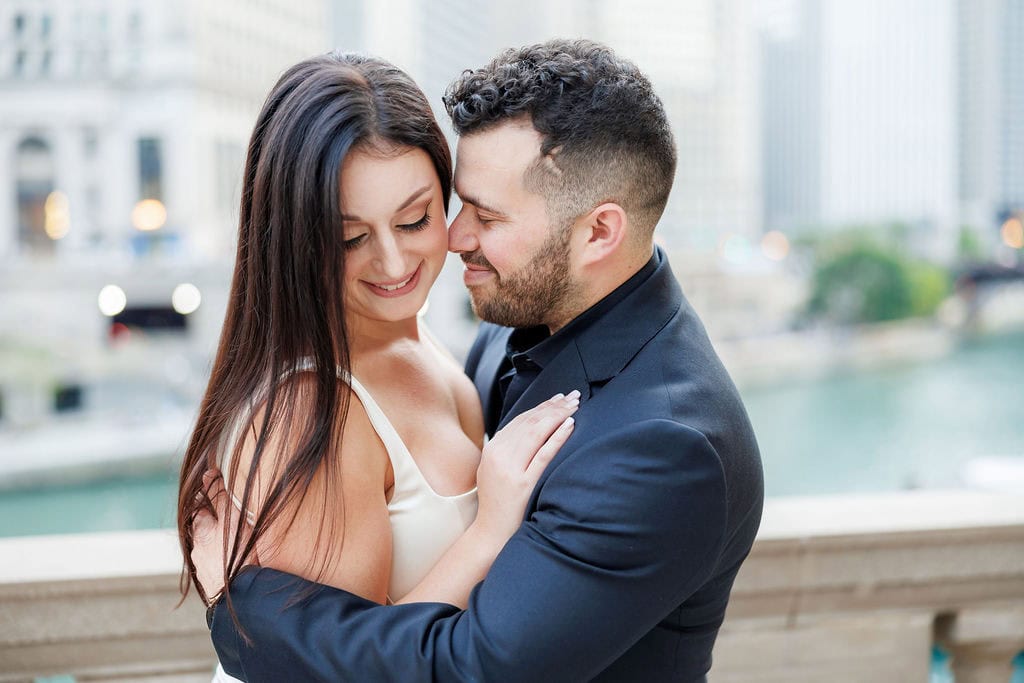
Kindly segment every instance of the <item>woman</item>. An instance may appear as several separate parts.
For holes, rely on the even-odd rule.
[[[401,70],[376,59],[334,53],[304,61],[286,72],[272,90],[257,120],[245,166],[236,264],[225,323],[210,380],[182,468],[177,525],[186,563],[182,594],[196,578],[191,559],[193,516],[209,504],[203,474],[218,467],[238,511],[225,540],[224,586],[247,564],[258,563],[347,590],[378,602],[442,601],[462,606],[522,517],[527,497],[543,469],[570,434],[578,398],[558,396],[517,419],[484,447],[482,415],[474,388],[451,357],[442,351],[416,317],[447,256],[445,214],[452,185],[449,148],[420,89]]]

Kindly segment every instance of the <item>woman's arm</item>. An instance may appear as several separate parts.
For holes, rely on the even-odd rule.
[[[384,492],[388,458],[360,403],[353,399],[344,429],[340,471],[342,496],[327,496],[326,476],[321,467],[303,501],[283,511],[257,549],[260,565],[343,589],[379,603],[386,602],[391,563],[391,532]],[[577,391],[566,397],[558,396],[515,418],[485,446],[478,472],[479,513],[473,523],[432,568],[426,577],[398,602],[442,602],[465,608],[472,588],[483,579],[498,553],[521,523],[526,502],[544,469],[572,433],[573,423],[570,417],[578,407]],[[271,440],[259,465],[255,489],[257,503],[262,503],[277,466],[283,465],[282,453],[294,452],[294,445],[283,449],[277,441]],[[215,592],[209,569],[216,564],[207,556],[214,546],[198,542],[192,554],[205,589]],[[218,521],[205,517],[197,518],[197,535],[210,534],[231,515],[221,515]],[[239,472],[248,472],[254,443],[251,434],[239,458]]]
[[[289,501],[257,544],[258,564],[352,592],[379,603],[385,603],[390,575],[392,548],[391,531],[385,495],[388,457],[359,400],[352,395],[342,434],[340,451],[326,456],[339,459],[329,467],[320,466],[301,500]],[[254,501],[248,508],[260,510],[273,483],[299,445],[294,442],[283,442],[280,433],[270,438],[258,465],[254,488]],[[312,393],[313,377],[299,375],[294,380],[298,385],[297,401],[291,413],[295,418],[287,434],[296,435],[311,406],[305,405]],[[233,489],[240,498],[255,446],[254,432],[258,432],[262,415],[257,416],[239,455],[239,472]],[[339,390],[349,391],[347,385],[340,383]]]

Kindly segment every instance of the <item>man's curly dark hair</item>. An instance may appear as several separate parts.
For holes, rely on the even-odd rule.
[[[630,61],[620,58],[607,46],[590,40],[553,40],[546,43],[506,50],[483,68],[466,72],[449,86],[443,99],[458,135],[471,135],[507,121],[528,117],[543,138],[538,159],[524,175],[527,188],[544,196],[553,220],[565,224],[606,201],[622,205],[634,227],[634,238],[648,242],[668,200],[676,165],[675,145],[665,111],[646,76]]]

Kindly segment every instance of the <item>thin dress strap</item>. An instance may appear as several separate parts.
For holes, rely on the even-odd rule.
[[[347,371],[339,366],[336,376],[350,386],[362,405],[375,431],[385,447],[394,470],[406,469],[411,464],[419,474],[412,457],[397,431],[365,386]],[[232,454],[237,446],[246,426],[250,423],[256,407],[263,399],[262,392],[240,416],[221,446],[222,457],[221,470],[225,475],[230,472]],[[313,370],[315,366],[312,359],[304,358],[297,362],[293,368],[282,374],[282,379],[295,373]],[[235,495],[234,491],[230,491],[230,497],[235,507],[241,512],[242,506],[241,500]],[[255,513],[251,510],[246,510],[246,521],[251,525],[255,525]]]

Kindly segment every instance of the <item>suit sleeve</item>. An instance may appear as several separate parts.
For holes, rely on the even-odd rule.
[[[591,441],[557,464],[541,485],[535,510],[503,549],[485,580],[474,589],[467,611],[432,603],[382,607],[336,589],[320,588],[314,596],[289,607],[289,598],[310,584],[271,569],[244,572],[231,586],[231,597],[253,646],[242,643],[222,603],[213,622],[213,639],[227,671],[252,682],[286,677],[314,680],[396,680],[485,681],[587,680],[601,672],[712,576],[724,541],[727,511],[724,475],[717,454],[702,434],[667,420],[650,420]]]

